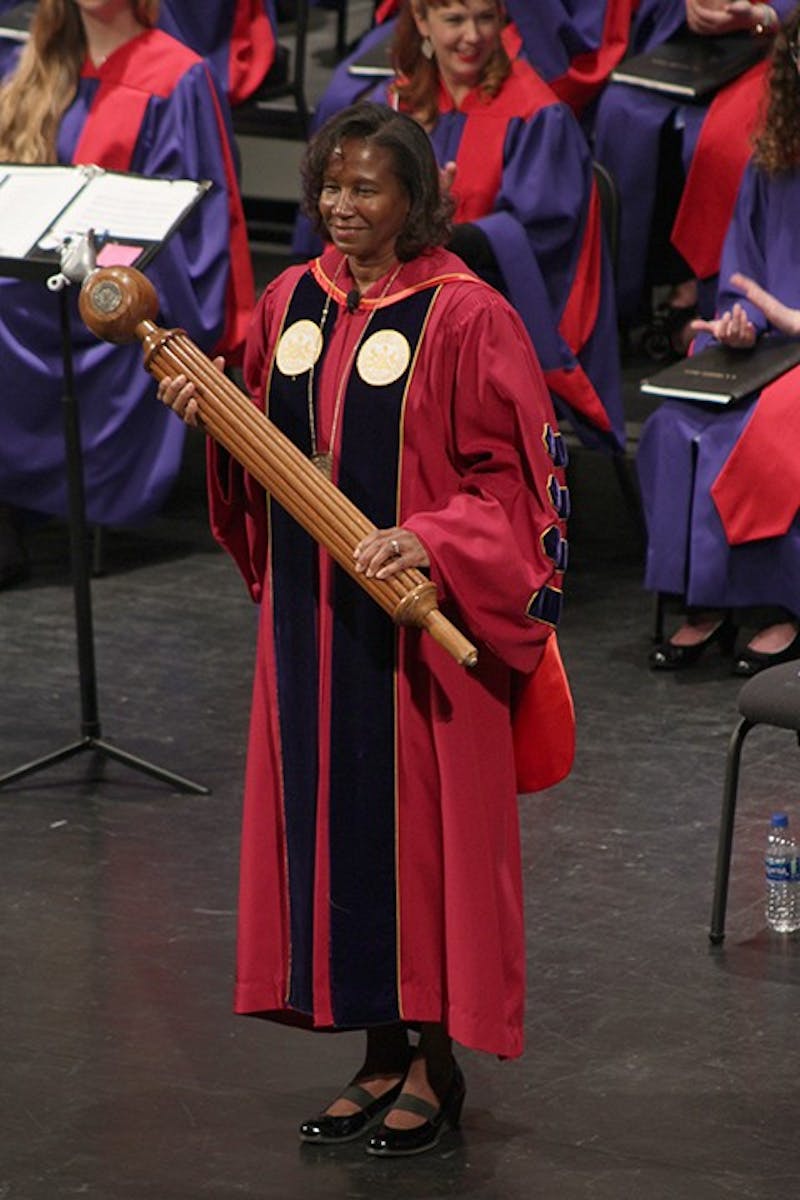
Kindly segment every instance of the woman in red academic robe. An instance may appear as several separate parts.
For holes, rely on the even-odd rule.
[[[524,949],[516,790],[554,781],[568,769],[572,743],[572,709],[554,638],[566,561],[564,451],[540,369],[521,321],[506,301],[444,248],[449,223],[430,143],[417,122],[382,105],[361,104],[332,117],[311,143],[304,165],[304,202],[330,244],[318,260],[285,270],[265,291],[251,327],[244,371],[254,399],[371,519],[377,530],[355,549],[357,571],[385,578],[411,566],[431,573],[444,611],[478,643],[479,664],[467,672],[419,630],[395,628],[360,588],[222,450],[212,448],[209,474],[213,531],[236,561],[261,611],[245,794],[236,1010],[319,1029],[367,1029],[367,1054],[350,1087],[300,1130],[306,1142],[349,1142],[383,1114],[383,1123],[366,1148],[376,1155],[419,1153],[457,1124],[465,1088],[450,1040],[506,1058],[521,1054],[523,1037]],[[539,780],[515,777],[513,709],[519,750],[544,750],[547,764],[533,764]],[[196,412],[191,386],[180,377],[161,395],[191,422]],[[521,728],[521,715],[545,689],[535,732]],[[421,1031],[418,1046],[409,1047],[410,1029]]]

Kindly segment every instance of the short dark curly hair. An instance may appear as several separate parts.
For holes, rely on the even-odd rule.
[[[451,233],[452,200],[442,193],[438,167],[428,136],[417,121],[382,104],[361,101],[337,113],[324,124],[310,142],[301,165],[303,209],[320,235],[327,240],[327,232],[319,211],[319,201],[326,171],[333,152],[344,141],[354,139],[366,141],[390,152],[393,171],[408,197],[410,207],[406,222],[397,239],[395,252],[399,261],[409,261],[426,249],[447,243]]]

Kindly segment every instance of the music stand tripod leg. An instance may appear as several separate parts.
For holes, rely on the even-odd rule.
[[[67,288],[62,288],[58,294],[59,299],[63,370],[63,411],[68,489],[70,558],[74,600],[81,710],[81,738],[57,750],[0,776],[0,787],[87,750],[95,751],[160,780],[179,790],[208,795],[208,788],[120,749],[102,739],[97,693],[88,539],[78,404],[75,389]]]

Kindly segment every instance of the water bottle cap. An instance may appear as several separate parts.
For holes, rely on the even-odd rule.
[[[788,817],[786,813],[776,813],[772,815],[771,824],[773,827],[784,828],[788,826]]]

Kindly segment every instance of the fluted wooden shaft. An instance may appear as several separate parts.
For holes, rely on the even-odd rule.
[[[462,666],[474,666],[478,650],[438,609],[435,585],[415,568],[382,580],[355,571],[354,549],[376,526],[309,461],[296,445],[223,374],[182,330],[164,330],[154,323],[159,303],[147,278],[132,268],[112,267],[92,272],[81,289],[80,308],[85,323],[101,338],[115,342],[142,341],[146,369],[158,380],[184,375],[195,384],[199,414],[206,432],[230,452],[336,561],[397,623],[425,628]]]

